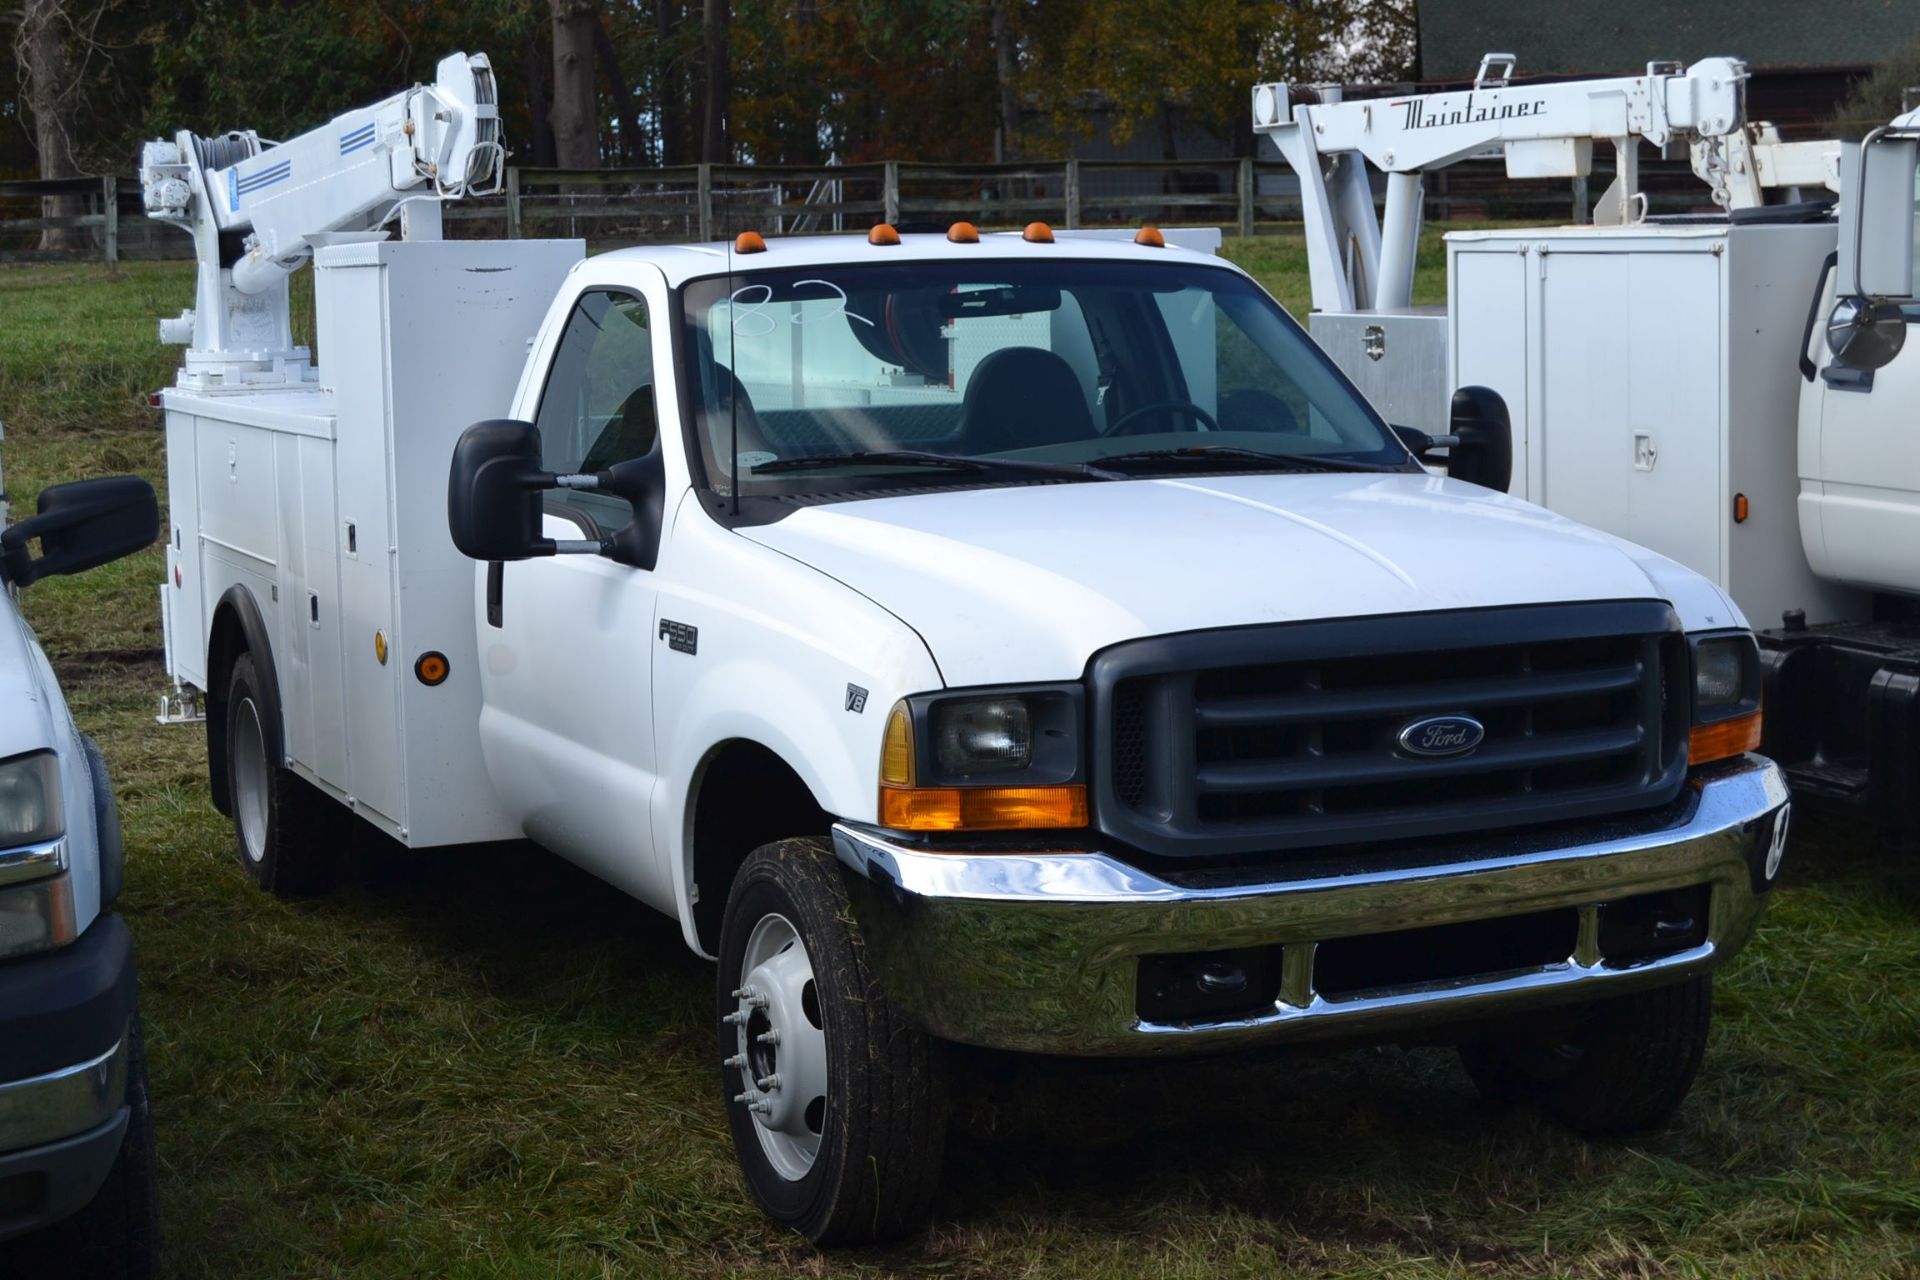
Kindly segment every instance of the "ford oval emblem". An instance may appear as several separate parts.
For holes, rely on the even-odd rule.
[[[1425,757],[1444,757],[1461,755],[1470,752],[1480,745],[1485,735],[1485,727],[1474,718],[1462,715],[1425,717],[1403,726],[1398,735],[1399,746],[1408,754]]]

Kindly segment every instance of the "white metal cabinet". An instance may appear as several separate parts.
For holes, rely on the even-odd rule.
[[[1783,610],[1804,609],[1812,623],[1859,613],[1856,596],[1815,577],[1800,542],[1795,440],[1800,379],[1798,356],[1811,294],[1835,237],[1832,224],[1734,226],[1712,222],[1450,233],[1452,385],[1489,385],[1507,400],[1516,436],[1513,493],[1672,557],[1724,586],[1757,626],[1777,625]]]

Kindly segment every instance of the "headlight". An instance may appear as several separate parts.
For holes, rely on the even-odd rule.
[[[935,756],[941,773],[962,778],[979,773],[996,773],[1029,768],[1033,759],[1032,714],[1026,701],[1018,696],[940,703],[934,708],[933,733]]]
[[[1697,765],[1755,750],[1760,745],[1762,724],[1760,705],[1761,675],[1757,643],[1749,631],[1701,636],[1692,639],[1692,729],[1689,742],[1689,764]]]
[[[884,736],[880,773],[880,822],[902,830],[1000,830],[1079,827],[1087,824],[1087,807],[1081,748],[1082,696],[1078,685],[923,695],[901,700],[891,711]]]
[[[64,829],[58,763],[56,757],[49,751],[13,758],[0,764],[0,851],[20,846],[45,843],[58,837]]]

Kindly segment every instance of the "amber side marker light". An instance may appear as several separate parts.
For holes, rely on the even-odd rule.
[[[1750,504],[1748,496],[1743,493],[1736,493],[1734,501],[1734,522],[1743,523],[1748,519],[1750,512]]]
[[[1688,755],[1690,766],[1696,766],[1758,750],[1762,736],[1762,712],[1756,711],[1747,715],[1710,724],[1693,727],[1690,733]]]
[[[734,245],[734,252],[741,254],[748,254],[765,252],[767,247],[763,238],[759,233],[751,231],[744,231],[737,236]]]
[[[1165,240],[1163,235],[1156,227],[1149,225],[1141,228],[1133,239],[1136,244],[1148,247],[1159,248],[1165,247]]]
[[[879,246],[898,246],[901,242],[900,235],[896,228],[889,224],[882,223],[871,228],[867,237],[870,245]]]
[[[966,831],[1083,828],[1088,820],[1086,790],[1080,785],[1022,787],[908,788],[883,785],[880,796],[880,824],[901,831]]]
[[[450,673],[450,664],[445,655],[437,651],[428,651],[420,656],[415,663],[414,670],[416,677],[424,686],[435,687],[443,683]]]
[[[956,243],[973,244],[979,242],[979,234],[977,229],[972,223],[965,221],[958,221],[951,225],[947,234],[948,241]]]

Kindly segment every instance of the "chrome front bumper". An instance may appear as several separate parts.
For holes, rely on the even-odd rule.
[[[1276,855],[1268,865],[1224,877],[1218,872],[1156,875],[1098,850],[1032,852],[935,851],[865,827],[837,824],[832,837],[869,959],[888,994],[943,1038],[996,1048],[1087,1055],[1149,1055],[1320,1037],[1394,1037],[1415,1029],[1649,986],[1713,968],[1745,944],[1760,915],[1778,863],[1767,864],[1776,829],[1784,839],[1788,786],[1773,762],[1750,756],[1698,771],[1679,801],[1656,814],[1581,825],[1576,836],[1519,833],[1389,853],[1349,847],[1322,856]],[[1326,941],[1558,909],[1578,910],[1577,943],[1566,960],[1470,977],[1323,995],[1314,986],[1314,948]],[[1137,972],[1141,956],[1279,946],[1280,994],[1271,1006],[1227,1021],[1164,1023],[1138,1017]],[[1600,907],[1612,900],[1703,885],[1711,887],[1704,941],[1651,959],[1611,963],[1599,948]]]
[[[128,1065],[128,1038],[124,1033],[113,1047],[92,1060],[31,1078],[0,1084],[0,1156],[80,1135],[109,1121],[125,1103]]]

